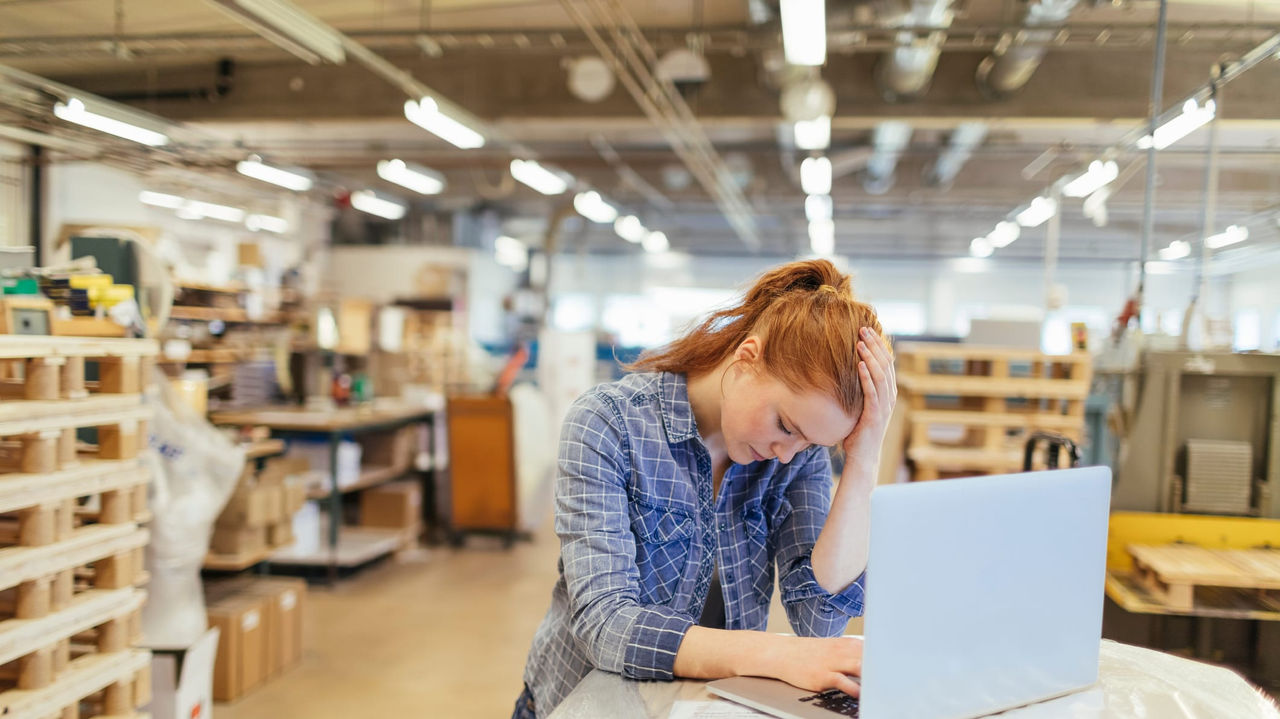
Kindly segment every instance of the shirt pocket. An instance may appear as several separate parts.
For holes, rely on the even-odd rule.
[[[744,530],[747,540],[745,547],[752,578],[752,586],[758,603],[765,604],[771,598],[774,579],[774,571],[770,559],[773,552],[773,545],[776,541],[771,532],[771,522],[759,500],[753,500],[744,506],[741,512]]]
[[[636,504],[637,512],[631,521],[636,538],[636,560],[640,575],[641,598],[643,603],[664,604],[670,601],[682,579],[688,559],[695,522],[690,514],[678,508],[641,504]]]

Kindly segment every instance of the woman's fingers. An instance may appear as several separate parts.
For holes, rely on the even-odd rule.
[[[841,673],[836,673],[833,677],[833,682],[834,688],[854,697],[860,696],[860,684],[855,680],[849,676]]]

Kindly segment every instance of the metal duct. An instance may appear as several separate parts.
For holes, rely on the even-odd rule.
[[[941,153],[936,161],[926,173],[926,183],[935,186],[947,186],[953,181],[960,170],[969,159],[975,149],[983,143],[988,131],[986,124],[981,122],[960,123],[951,134],[947,148]]]
[[[1065,23],[1079,0],[1033,0],[1026,8],[1023,23],[1029,30],[1018,33],[1016,46],[1012,36],[1006,35],[1001,38],[992,54],[981,62],[977,71],[976,80],[979,90],[989,99],[1002,99],[1024,87],[1039,66],[1057,30]]]
[[[905,29],[895,34],[896,47],[881,58],[876,71],[876,83],[883,97],[891,102],[917,98],[927,91],[937,65],[941,47],[946,38],[945,29],[950,27],[954,16],[951,0],[914,0],[899,15],[886,19],[889,27],[914,28],[930,28],[923,31]]]
[[[874,131],[873,145],[874,151],[868,162],[863,182],[864,188],[869,194],[878,195],[886,192],[892,187],[897,162],[901,154],[908,144],[912,133],[912,128],[908,123],[900,121],[887,121],[879,123]]]

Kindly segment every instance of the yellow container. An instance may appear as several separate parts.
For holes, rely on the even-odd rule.
[[[102,305],[108,308],[120,303],[134,298],[135,289],[133,285],[113,285],[93,287],[88,288],[89,299],[92,306]]]
[[[209,381],[207,375],[201,376],[194,373],[189,373],[180,378],[175,378],[170,380],[171,385],[174,390],[198,415],[203,416],[207,414]]]
[[[89,289],[113,286],[114,278],[109,274],[94,274],[92,275],[71,275],[69,278],[69,286],[73,289]]]

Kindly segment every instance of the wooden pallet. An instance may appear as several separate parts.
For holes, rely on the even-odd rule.
[[[143,404],[141,395],[126,395],[90,397],[75,400],[23,401],[0,403],[0,480],[8,473],[46,474],[77,467],[83,459],[118,460],[135,458],[142,447],[146,433],[146,422],[152,417],[152,410]],[[98,432],[98,445],[80,447],[77,443],[77,429],[96,428]]]
[[[104,339],[0,335],[0,399],[37,400],[74,399],[95,393],[110,394],[135,394],[140,392],[158,353],[158,344],[150,340]],[[99,376],[97,381],[85,381],[86,364],[96,365]]]
[[[123,651],[106,654],[88,654],[69,661],[57,681],[41,689],[29,690],[13,690],[0,694],[0,715],[14,719],[47,719],[54,716],[63,719],[113,719],[139,716],[134,710],[151,702],[150,651],[128,649]]]
[[[1091,375],[1091,359],[1086,352],[1057,357],[1030,350],[936,343],[904,343],[897,346],[900,394],[907,409],[908,438],[907,457],[913,462],[916,480],[934,479],[947,474],[975,474],[1017,471],[1023,464],[1022,449],[1032,432],[1045,431],[1061,434],[1079,442],[1083,437],[1085,403]],[[955,435],[949,442],[933,438],[944,429]]]
[[[1135,545],[1126,547],[1133,560],[1134,575],[1143,586],[1166,605],[1175,610],[1188,611],[1195,607],[1195,591],[1197,587],[1221,587],[1254,590],[1265,603],[1270,604],[1280,598],[1275,592],[1280,589],[1280,549],[1208,549],[1193,545]]]

